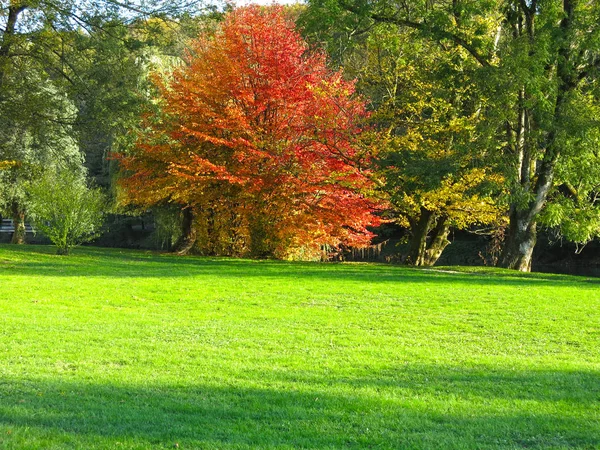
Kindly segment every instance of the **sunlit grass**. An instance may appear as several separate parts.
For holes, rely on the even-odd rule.
[[[54,256],[52,247],[0,247],[0,448],[192,448],[222,449],[301,448],[600,448],[600,280],[543,274],[526,275],[492,269],[451,268],[429,271],[382,265],[297,263],[166,256],[140,252],[83,248],[70,257]]]

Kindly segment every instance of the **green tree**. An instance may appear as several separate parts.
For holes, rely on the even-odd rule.
[[[0,167],[0,212],[13,218],[15,231],[12,240],[16,245],[25,241],[25,219],[29,198],[27,186],[30,181],[38,177],[50,168],[60,166],[75,168],[81,166],[81,156],[70,125],[75,113],[74,105],[61,95],[47,75],[34,66],[22,64],[20,76],[5,78],[4,91],[5,95],[9,91],[11,101],[0,103],[0,162],[4,162]]]
[[[164,0],[139,1],[133,0],[65,0],[52,2],[42,1],[6,0],[0,10],[0,50],[0,89],[6,76],[18,71],[18,61],[23,58],[45,60],[49,63],[48,69],[60,74],[67,65],[62,59],[61,34],[67,32],[74,31],[84,34],[102,33],[106,37],[118,37],[118,29],[121,25],[133,23],[138,19],[156,16],[171,18],[186,14],[202,12],[202,3],[195,1],[172,2]],[[61,64],[54,64],[57,57]]]
[[[594,117],[598,102],[598,78],[600,74],[600,3],[580,0],[473,0],[394,2],[388,1],[368,2],[345,0],[311,0],[311,17],[338,17],[337,23],[352,24],[355,34],[376,24],[389,24],[400,30],[412,29],[419,40],[437,43],[448,55],[462,49],[477,66],[471,77],[480,87],[479,108],[484,117],[478,130],[478,144],[499,155],[508,188],[510,205],[508,235],[500,262],[503,266],[525,271],[530,270],[533,250],[536,242],[538,223],[542,221],[562,228],[568,238],[577,236],[569,231],[564,221],[577,219],[568,215],[578,210],[587,212],[578,216],[590,224],[587,231],[576,239],[590,239],[598,234],[592,224],[597,216],[593,171],[574,171],[573,161],[578,161],[578,167],[592,165],[598,160],[595,151],[598,123],[594,120],[578,120],[582,117]],[[574,202],[585,202],[586,208],[573,208]],[[575,185],[570,178],[577,178]]]
[[[382,176],[383,191],[389,195],[392,217],[401,225],[409,230],[409,250],[404,256],[404,262],[418,266],[435,264],[449,242],[448,236],[451,229],[466,229],[476,225],[489,225],[499,220],[501,209],[492,197],[493,187],[502,178],[489,167],[492,162],[483,147],[475,144],[478,124],[482,117],[477,102],[479,91],[470,76],[476,65],[461,48],[449,53],[435,42],[419,40],[414,31],[383,23],[373,26],[366,32],[345,44],[339,36],[329,43],[330,50],[341,58],[347,74],[358,78],[357,88],[370,99],[372,110],[371,120],[375,128],[372,145],[378,147],[379,171]],[[344,47],[344,51],[335,50],[340,45]]]
[[[90,177],[103,187],[110,187],[116,172],[116,163],[108,156],[114,152],[122,151],[132,144],[142,111],[148,109],[153,89],[149,80],[149,73],[157,67],[171,67],[182,63],[182,58],[191,35],[197,36],[198,29],[210,22],[209,18],[184,17],[176,21],[160,18],[140,18],[130,23],[114,20],[102,24],[110,29],[110,33],[98,28],[89,33],[69,32],[61,33],[62,60],[68,63],[64,71],[71,81],[64,84],[65,92],[77,107],[77,114],[73,127],[85,159],[84,163]]]
[[[127,144],[128,133],[137,125],[140,108],[148,99],[144,76],[148,59],[146,48],[153,45],[175,47],[174,40],[156,43],[159,33],[152,24],[152,17],[161,16],[166,29],[180,28],[175,19],[179,13],[199,11],[197,2],[169,2],[158,0],[147,2],[102,0],[98,1],[72,0],[53,2],[31,2],[16,0],[8,0],[0,12],[0,121],[19,123],[18,128],[22,129],[63,127],[80,148],[89,174],[105,187],[111,183],[111,167],[106,157],[111,152]],[[31,167],[30,161],[20,157],[18,149],[6,150],[14,144],[15,126],[4,126],[0,141],[0,146],[5,154],[0,154],[0,159],[15,160],[21,173]],[[40,101],[24,101],[49,88],[52,100],[40,107]],[[66,109],[56,102],[57,98],[71,105]],[[38,167],[44,167],[44,161],[32,162]],[[184,21],[194,23],[193,18],[188,17]]]

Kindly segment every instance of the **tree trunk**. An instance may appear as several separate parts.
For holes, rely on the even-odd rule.
[[[18,6],[13,1],[8,8],[8,11],[5,29],[2,35],[2,40],[0,43],[0,90],[4,82],[5,75],[8,69],[11,48],[14,40],[16,27],[19,14],[26,9],[26,6]]]
[[[556,124],[556,128],[549,133],[543,160],[531,162],[528,167],[536,167],[537,179],[532,189],[531,187],[529,171],[521,170],[519,175],[521,191],[533,193],[533,197],[526,207],[514,205],[510,211],[508,237],[504,247],[500,261],[500,266],[525,272],[531,271],[532,255],[537,239],[536,218],[544,207],[553,184],[555,169],[560,153],[557,141],[557,131],[560,125]],[[555,109],[555,120],[561,117],[566,93],[559,92]]]
[[[217,225],[215,221],[215,216],[216,214],[214,208],[209,207],[205,209],[206,221],[206,237],[205,254],[209,256],[214,256],[219,254],[219,247],[220,243],[219,238],[219,230],[217,229]]]
[[[527,272],[531,271],[533,249],[535,247],[537,236],[536,222],[528,219],[527,211],[513,211],[510,215],[510,219],[508,237],[505,243],[500,260],[500,266],[507,268]]]
[[[421,207],[421,215],[418,222],[412,223],[411,230],[412,234],[409,247],[409,252],[404,262],[409,265],[418,266],[432,266],[437,262],[444,250],[451,242],[447,239],[450,229],[447,218],[443,216],[438,216],[432,212]]]
[[[422,266],[432,266],[437,262],[444,250],[450,243],[448,237],[450,230],[450,228],[446,217],[440,217],[433,231],[432,231],[423,262]]]
[[[420,266],[424,265],[425,258],[427,247],[427,237],[435,217],[433,213],[425,208],[421,208],[421,212],[419,220],[411,223],[411,236],[409,246],[409,251],[404,261],[406,265]]]
[[[25,213],[24,211],[17,202],[14,202],[11,208],[13,223],[14,230],[11,241],[12,244],[24,244],[26,240],[25,223]]]
[[[194,213],[192,207],[187,206],[182,211],[182,232],[181,236],[175,244],[173,250],[177,255],[185,255],[191,250],[195,243],[197,235],[194,225]]]
[[[56,254],[58,255],[65,256],[69,255],[70,251],[69,247],[67,246],[61,247],[63,246],[58,246]]]

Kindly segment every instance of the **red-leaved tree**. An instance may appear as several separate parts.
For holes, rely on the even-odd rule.
[[[327,68],[325,54],[309,50],[282,7],[248,6],[230,12],[215,34],[199,37],[193,44],[185,65],[175,70],[171,77],[156,80],[161,96],[162,113],[146,116],[146,130],[131,153],[119,157],[125,173],[121,181],[125,202],[146,206],[168,203],[179,205],[183,211],[186,229],[178,250],[187,251],[194,242],[205,253],[263,256],[292,257],[314,256],[324,246],[367,245],[372,237],[366,227],[379,223],[373,212],[376,206],[368,194],[372,186],[367,169],[369,159],[359,144],[362,123],[367,114],[364,102],[354,96],[353,84],[343,80],[342,75]]]

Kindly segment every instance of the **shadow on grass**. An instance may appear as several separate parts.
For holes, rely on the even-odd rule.
[[[320,281],[381,283],[396,283],[400,282],[446,284],[453,286],[472,285],[490,286],[495,285],[518,287],[538,286],[567,287],[577,283],[578,289],[595,289],[594,284],[600,283],[600,279],[594,279],[544,274],[531,274],[482,268],[461,268],[459,273],[452,268],[420,269],[380,264],[290,262],[282,261],[195,257],[180,257],[169,254],[87,247],[75,249],[74,255],[67,257],[53,255],[53,248],[46,246],[30,246],[18,247],[0,246],[7,256],[14,254],[20,257],[13,260],[0,258],[0,275],[101,277],[114,278],[169,278],[213,276],[226,279],[255,278],[289,279],[293,281],[307,282]]]
[[[482,367],[478,368],[407,364],[403,366],[381,370],[375,376],[368,374],[336,377],[335,384],[357,389],[368,387],[373,388],[378,392],[400,388],[420,394],[459,396],[463,398],[490,400],[497,399],[520,400],[529,400],[539,402],[564,402],[574,405],[589,407],[593,410],[600,405],[600,373],[591,371],[548,370],[510,371]],[[309,372],[271,372],[252,374],[257,379],[273,379],[279,382],[315,386],[330,381],[317,374]],[[600,433],[600,422],[596,430]],[[600,408],[596,412],[600,414]]]
[[[247,388],[241,380],[224,386],[206,385],[167,386],[163,385],[127,386],[112,384],[96,384],[62,380],[3,380],[0,384],[0,427],[21,429],[52,436],[66,433],[80,443],[103,441],[111,449],[111,442],[129,440],[150,448],[172,447],[176,441],[183,448],[487,448],[563,447],[597,448],[600,444],[600,425],[597,408],[600,397],[598,374],[589,372],[505,372],[425,366],[401,368],[397,371],[356,379],[332,379],[309,374],[262,374],[261,388]]]

